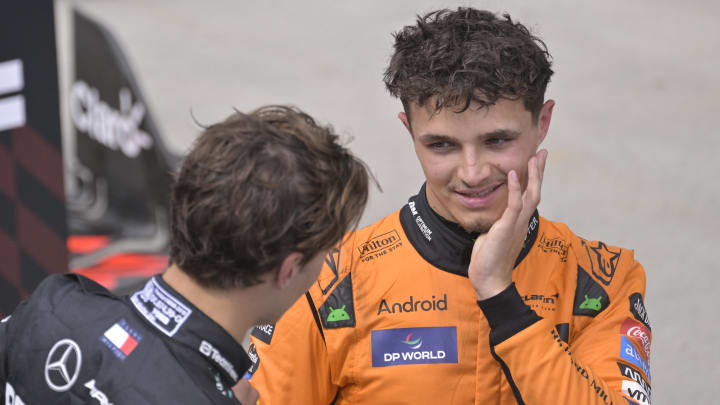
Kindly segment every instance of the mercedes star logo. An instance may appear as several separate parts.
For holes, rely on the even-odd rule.
[[[48,385],[51,389],[57,392],[63,392],[69,390],[74,384],[78,377],[82,360],[82,356],[81,351],[77,343],[70,339],[62,339],[55,344],[50,351],[45,364],[45,378]]]

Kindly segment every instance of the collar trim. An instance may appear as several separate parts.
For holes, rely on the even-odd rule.
[[[444,271],[467,277],[467,268],[469,264],[475,239],[465,232],[460,232],[444,222],[442,218],[432,210],[427,201],[426,194],[426,187],[424,183],[418,194],[410,198],[408,202],[400,211],[400,222],[410,242],[419,254],[432,265]],[[528,224],[528,230],[523,247],[515,263],[515,267],[520,264],[530,251],[537,237],[539,221],[539,215],[536,209]]]
[[[241,345],[220,326],[189,302],[157,275],[149,280],[143,289],[133,294],[130,299],[135,311],[139,313],[150,325],[161,332],[162,336],[201,354],[202,356],[221,377],[227,385],[233,386],[252,363]]]

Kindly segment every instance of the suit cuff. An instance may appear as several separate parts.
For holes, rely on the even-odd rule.
[[[490,298],[477,302],[484,314],[491,328],[490,339],[491,346],[498,344],[518,333],[541,319],[530,307],[525,304],[516,288],[515,283],[513,283],[500,293]]]

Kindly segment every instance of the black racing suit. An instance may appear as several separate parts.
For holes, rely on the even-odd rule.
[[[6,404],[98,404],[102,405],[145,404],[240,404],[230,389],[245,372],[251,363],[242,346],[223,329],[165,283],[160,276],[153,277],[143,289],[130,296],[116,297],[100,285],[79,275],[53,275],[43,281],[29,299],[21,304],[12,315],[0,323],[0,393]]]

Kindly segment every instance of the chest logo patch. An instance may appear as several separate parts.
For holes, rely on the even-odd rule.
[[[458,363],[457,329],[453,327],[431,327],[373,330],[371,335],[372,357],[372,367],[380,367],[414,364]]]

